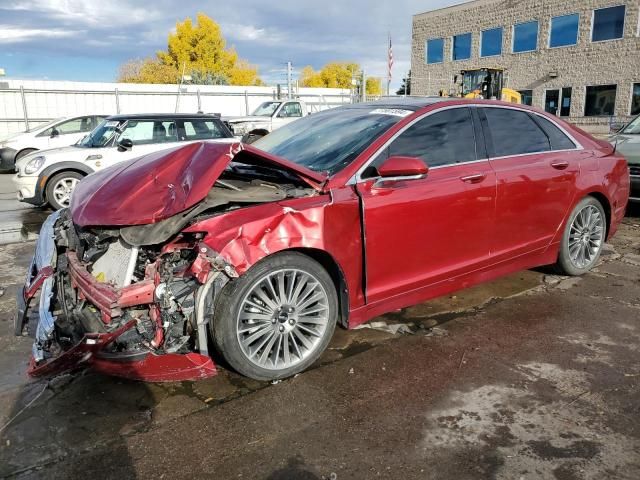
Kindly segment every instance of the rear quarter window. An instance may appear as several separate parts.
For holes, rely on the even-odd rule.
[[[186,141],[201,140],[224,138],[226,136],[223,131],[219,126],[216,121],[200,119],[196,119],[192,120],[184,120],[184,134],[182,140]]]
[[[552,150],[564,150],[575,149],[576,147],[573,141],[554,124],[545,118],[539,115],[532,116],[545,132],[549,139]]]
[[[528,154],[548,151],[552,148],[546,134],[526,112],[513,109],[501,108],[484,108],[490,131],[494,149],[494,155],[498,157]]]

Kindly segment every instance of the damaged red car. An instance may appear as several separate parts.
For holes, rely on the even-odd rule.
[[[626,161],[609,145],[554,117],[525,106],[478,100],[414,98],[351,105],[315,114],[292,123],[249,145],[226,145],[202,142],[147,155],[88,176],[77,186],[70,208],[52,214],[44,223],[24,288],[18,295],[17,335],[26,329],[35,337],[29,374],[38,376],[86,365],[109,374],[154,381],[204,378],[216,372],[210,353],[215,349],[237,372],[261,380],[285,378],[310,366],[327,347],[336,325],[351,329],[370,318],[522,269],[551,264],[569,276],[584,274],[595,264],[606,239],[614,234],[624,215],[630,188]]]

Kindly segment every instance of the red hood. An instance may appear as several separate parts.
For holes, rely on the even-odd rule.
[[[326,176],[262,151],[249,145],[197,142],[180,147],[148,154],[135,160],[122,163],[90,175],[78,184],[73,195],[70,209],[74,223],[83,226],[108,225],[138,225],[154,223],[182,212],[204,199],[217,179],[235,156],[243,163],[276,166],[296,174],[316,189],[326,180]]]

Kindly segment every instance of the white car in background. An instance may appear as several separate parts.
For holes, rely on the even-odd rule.
[[[108,115],[83,115],[56,119],[43,125],[31,128],[27,131],[12,135],[0,142],[0,171],[14,171],[15,162],[26,155],[38,150],[63,147],[74,144],[93,130],[105,119]]]
[[[153,152],[178,146],[192,141],[209,140],[232,143],[236,141],[231,133],[218,116],[198,114],[138,114],[134,115],[119,115],[108,117],[92,132],[74,145],[61,148],[38,151],[24,156],[16,162],[16,174],[13,178],[19,200],[39,206],[48,204],[56,210],[69,206],[72,192],[79,181],[87,175],[120,162],[133,159]]]
[[[264,102],[253,112],[251,116],[235,117],[223,117],[222,120],[229,128],[235,136],[242,139],[243,143],[251,143],[273,131],[295,120],[310,115],[307,106],[304,102],[297,100],[289,100],[287,101],[270,101]]]

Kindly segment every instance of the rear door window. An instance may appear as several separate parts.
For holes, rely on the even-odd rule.
[[[174,142],[177,141],[177,131],[175,122],[170,120],[129,120],[124,130],[120,136],[120,139],[130,139],[134,145],[139,145]]]
[[[494,149],[494,156],[498,157],[529,154],[548,151],[551,149],[549,140],[544,132],[526,112],[512,109],[500,108],[482,108],[487,119]]]
[[[392,142],[388,149],[388,156],[403,156],[420,157],[431,167],[447,165],[477,160],[475,137],[470,109],[465,107],[449,109],[432,114],[417,122],[411,126]]]
[[[223,138],[226,136],[216,121],[213,120],[197,119],[185,120],[183,123],[183,131],[180,140],[186,141],[203,140]]]

